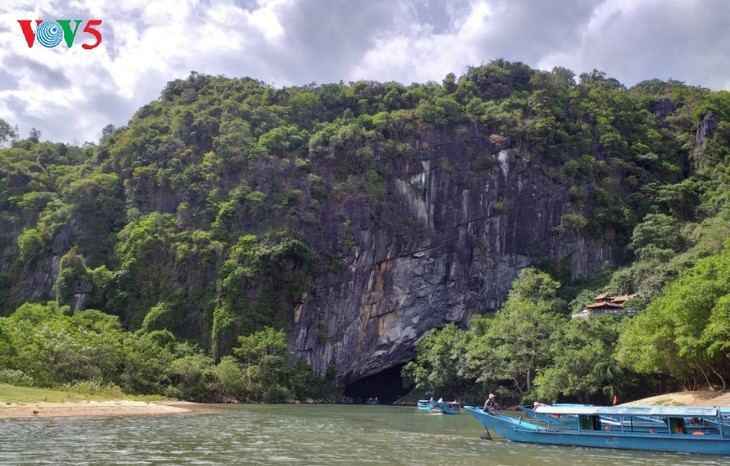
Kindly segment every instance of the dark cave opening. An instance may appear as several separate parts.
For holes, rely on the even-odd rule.
[[[377,397],[380,404],[392,404],[397,401],[400,397],[408,393],[410,390],[403,387],[401,376],[401,370],[404,364],[400,364],[354,382],[345,386],[343,396],[352,398],[355,403],[365,403],[369,398],[373,399]]]

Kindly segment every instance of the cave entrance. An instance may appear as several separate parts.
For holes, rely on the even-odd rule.
[[[352,398],[355,403],[365,403],[368,398],[378,398],[380,404],[392,404],[402,396],[408,393],[408,389],[403,388],[401,377],[401,370],[404,364],[400,364],[346,385],[344,391],[343,396]]]

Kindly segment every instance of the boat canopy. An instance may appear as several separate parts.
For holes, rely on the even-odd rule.
[[[634,406],[630,405],[618,406],[590,406],[586,405],[582,406],[557,406],[543,405],[535,408],[535,413],[566,415],[597,415],[620,416],[667,416],[690,417],[715,417],[721,415],[721,410],[716,407],[697,407],[675,406]]]

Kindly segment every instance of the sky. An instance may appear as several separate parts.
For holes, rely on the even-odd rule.
[[[730,90],[730,0],[214,0],[70,0],[5,0],[0,6],[0,118],[17,127],[23,139],[33,127],[41,131],[41,140],[71,143],[98,142],[105,125],[125,126],[140,107],[158,98],[168,81],[186,78],[191,72],[232,77],[249,76],[277,87],[363,80],[411,82],[441,81],[448,73],[464,74],[468,66],[478,66],[499,58],[524,63],[535,69],[550,70],[559,65],[578,74],[596,69],[629,87],[646,79],[672,79],[714,90]],[[37,41],[29,48],[18,20],[32,20],[32,31],[38,18],[50,23],[60,19],[82,20],[71,48],[63,40],[56,47],[46,48]],[[89,19],[100,19],[101,44],[89,51],[81,46],[96,41],[91,34],[82,32]]]

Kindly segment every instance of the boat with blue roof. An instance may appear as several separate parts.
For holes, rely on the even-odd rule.
[[[728,421],[726,413],[716,407],[644,406],[625,405],[608,407],[581,405],[557,406],[544,405],[534,408],[536,415],[546,415],[545,420],[516,418],[470,406],[463,407],[488,430],[512,441],[540,444],[688,453],[720,455],[730,455],[730,437],[726,428]],[[578,425],[569,425],[551,420],[556,416],[563,418],[574,415]],[[657,428],[645,427],[647,419],[657,423]],[[609,418],[618,423],[612,426],[603,422]],[[694,423],[704,428],[692,429]],[[660,424],[666,428],[658,428]]]

